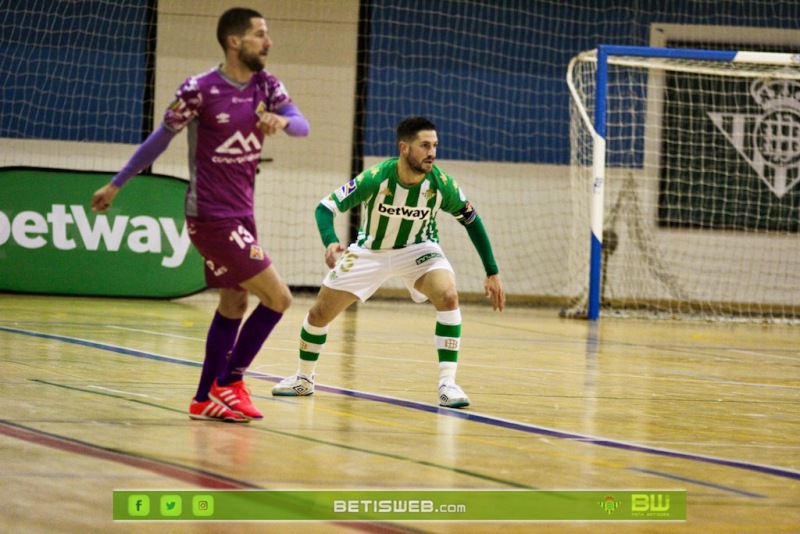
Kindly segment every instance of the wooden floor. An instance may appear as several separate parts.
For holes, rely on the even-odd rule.
[[[333,324],[317,370],[317,393],[308,398],[280,398],[269,395],[274,381],[295,371],[299,328],[312,297],[300,294],[255,361],[248,384],[266,419],[246,425],[191,421],[185,412],[198,380],[206,331],[217,300],[212,292],[177,301],[126,300],[0,295],[0,391],[3,403],[0,419],[1,532],[280,532],[299,529],[308,532],[799,532],[800,518],[800,326],[603,319],[597,323],[559,318],[553,309],[514,308],[495,314],[487,305],[466,304],[458,380],[474,402],[465,410],[439,409],[436,400],[437,367],[433,339],[434,313],[430,305],[413,305],[410,301],[378,300],[354,307]],[[477,523],[112,523],[112,490],[229,488],[253,489],[469,489],[686,489],[688,501],[687,523],[516,522]]]

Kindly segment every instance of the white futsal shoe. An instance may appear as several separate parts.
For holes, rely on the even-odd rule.
[[[467,407],[470,403],[470,400],[461,387],[453,383],[450,384],[440,384],[438,391],[439,393],[439,402],[440,406],[455,408]]]
[[[272,388],[272,396],[306,396],[314,394],[314,376],[308,377],[297,374],[284,379]]]

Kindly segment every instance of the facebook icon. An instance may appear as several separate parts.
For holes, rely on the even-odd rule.
[[[140,517],[149,515],[150,511],[150,498],[146,495],[130,495],[128,499],[128,512],[130,516],[135,516]]]

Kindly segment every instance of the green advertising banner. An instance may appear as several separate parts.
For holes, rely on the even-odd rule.
[[[222,491],[170,491],[121,490],[113,492],[113,520],[118,521],[178,520],[183,521],[420,521],[686,521],[686,490],[582,490],[578,491],[508,490],[330,490],[314,491],[298,490],[276,491],[244,490]]]
[[[98,215],[90,210],[90,200],[93,193],[111,180],[112,174],[53,169],[9,167],[0,169],[0,291],[47,294],[170,298],[196,293],[205,288],[202,258],[190,243],[183,213],[187,182],[174,178],[156,175],[138,175],[120,191],[111,209]]]

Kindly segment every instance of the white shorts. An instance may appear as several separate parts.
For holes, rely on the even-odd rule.
[[[414,302],[420,303],[428,300],[426,296],[414,288],[416,281],[425,274],[436,269],[444,269],[454,274],[454,270],[437,243],[425,242],[398,249],[388,250],[370,250],[351,244],[325,278],[323,284],[329,288],[348,292],[353,294],[363,302],[370,298],[384,282],[396,276],[401,277]]]

